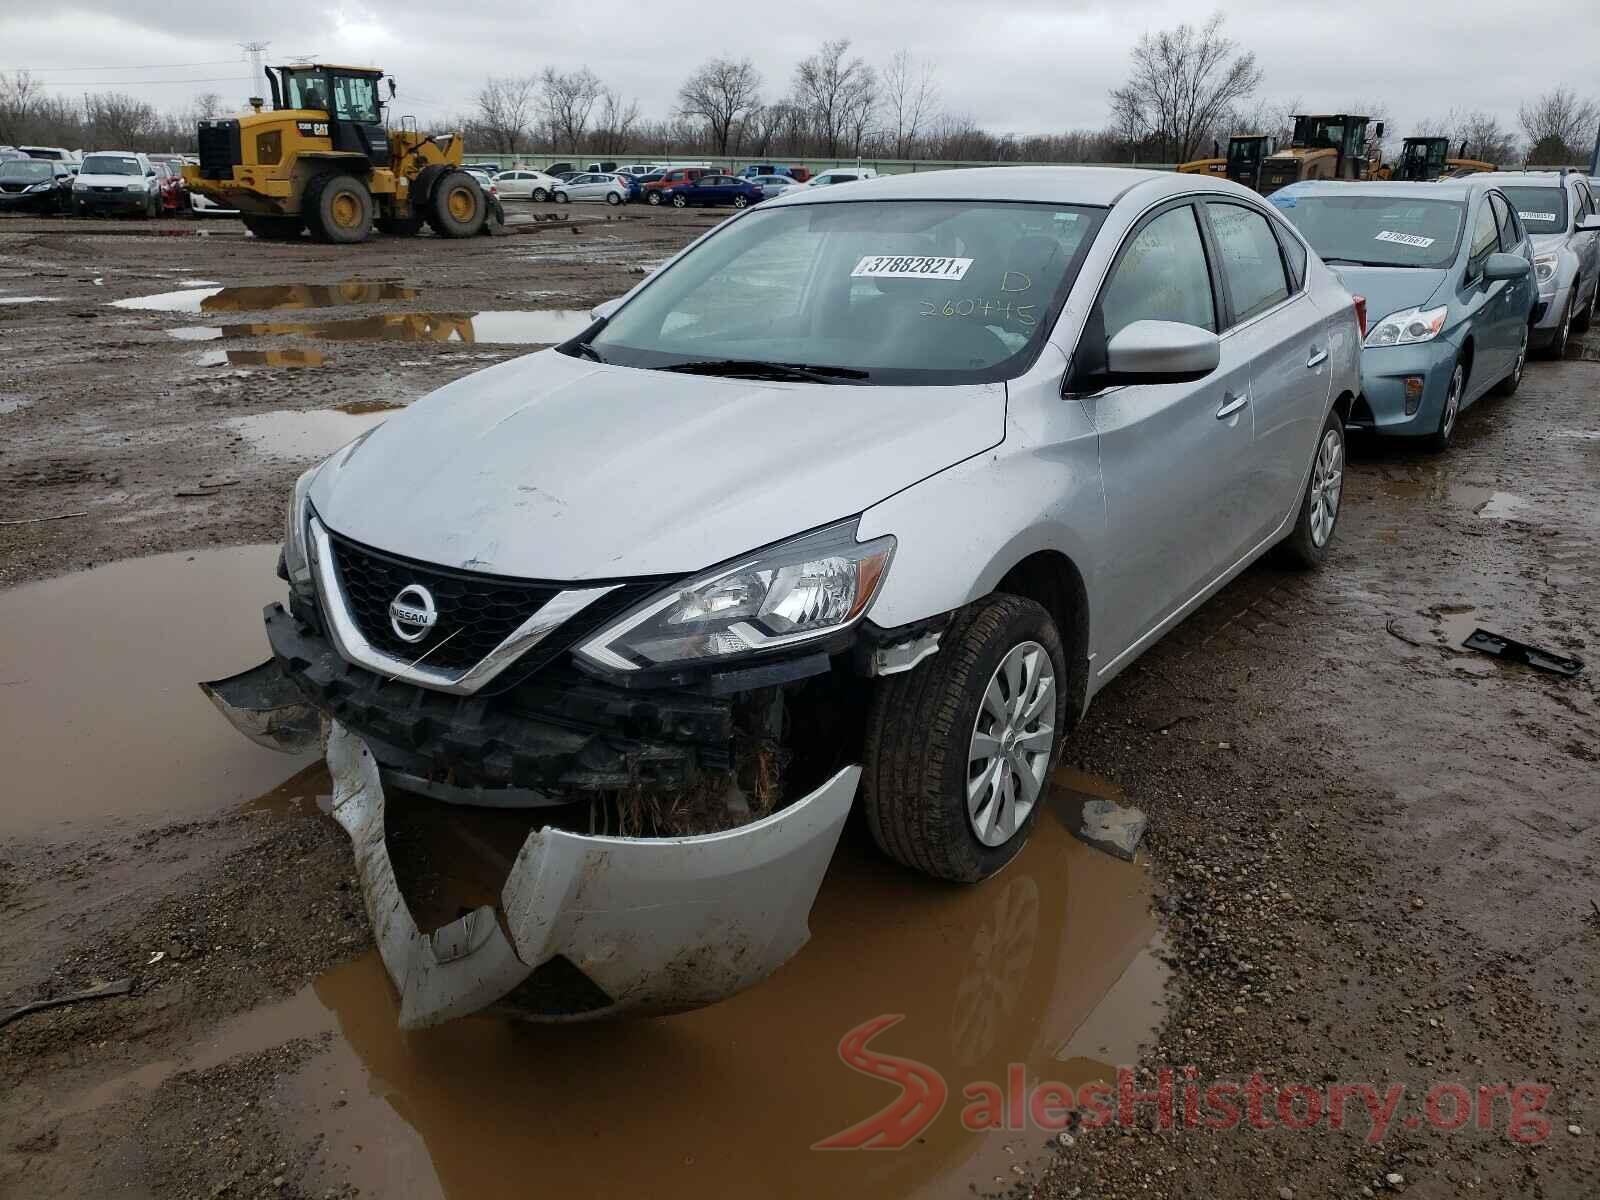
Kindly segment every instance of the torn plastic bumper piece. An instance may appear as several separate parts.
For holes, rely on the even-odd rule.
[[[275,660],[270,659],[255,667],[224,679],[198,684],[202,691],[228,721],[251,741],[268,749],[290,753],[303,753],[317,748],[321,742],[322,716],[283,672]]]
[[[362,892],[382,959],[401,998],[400,1026],[411,1030],[494,1007],[537,1021],[679,1012],[717,1002],[767,977],[798,951],[809,937],[807,919],[857,788],[860,766],[847,767],[809,794],[773,815],[737,829],[695,837],[635,838],[582,836],[547,827],[529,834],[503,887],[499,910],[486,905],[429,934],[419,930],[400,891],[384,840],[384,794],[377,763],[363,739],[333,721],[326,753],[334,783],[333,814],[352,839]]]

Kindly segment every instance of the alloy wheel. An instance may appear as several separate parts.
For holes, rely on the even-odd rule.
[[[1336,524],[1342,492],[1343,468],[1343,441],[1337,430],[1329,429],[1324,435],[1315,461],[1311,486],[1309,530],[1313,543],[1319,548],[1326,545]]]
[[[1029,640],[1014,646],[1005,654],[985,688],[969,744],[967,810],[973,834],[986,846],[1000,846],[1009,840],[1025,823],[1043,791],[1055,741],[1056,678],[1049,653],[1040,643]]]
[[[1523,329],[1511,379],[1513,388],[1519,385],[1525,369],[1529,340],[1529,332],[1526,325]]]
[[[1443,412],[1441,417],[1440,436],[1447,442],[1451,436],[1459,413],[1461,395],[1464,388],[1464,372],[1458,364],[1451,378]]]

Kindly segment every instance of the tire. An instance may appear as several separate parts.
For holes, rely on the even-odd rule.
[[[145,219],[157,219],[161,214],[161,201],[159,195],[152,195],[147,198],[144,215]]]
[[[1503,397],[1510,397],[1518,391],[1525,370],[1529,349],[1530,329],[1525,325],[1522,332],[1520,346],[1511,372],[1495,386],[1496,394]]]
[[[686,197],[680,194],[673,197],[672,202],[673,206],[679,208],[685,208],[688,204]]]
[[[613,191],[606,194],[606,203],[611,206],[620,206],[623,202],[622,197]]]
[[[423,217],[414,214],[404,217],[381,217],[377,219],[376,224],[380,231],[389,236],[396,237],[413,237],[418,235],[423,225]]]
[[[307,187],[302,204],[302,216],[313,238],[319,241],[337,244],[353,244],[366,241],[370,236],[373,224],[373,203],[371,195],[365,184],[347,172],[328,172],[314,178]]]
[[[660,206],[662,202],[661,193],[656,190],[651,190],[646,197],[647,203],[652,206]]]
[[[748,207],[748,199],[742,195],[736,195],[733,202],[733,206],[737,209],[742,209]]]
[[[557,204],[565,204],[570,203],[570,196],[563,192],[558,192],[554,194],[554,199]]]
[[[1343,420],[1336,409],[1329,413],[1318,438],[1294,530],[1276,548],[1276,557],[1286,565],[1302,569],[1316,569],[1326,561],[1341,509],[1345,462],[1345,432]]]
[[[1546,358],[1559,359],[1564,358],[1574,321],[1573,307],[1574,299],[1570,296],[1555,335],[1543,351]]]
[[[868,707],[862,804],[873,837],[888,858],[944,881],[973,883],[997,873],[1019,852],[1046,804],[1051,774],[1060,755],[1067,714],[1067,660],[1056,626],[1042,605],[1018,596],[993,593],[962,610],[945,632],[938,653],[911,671],[881,680]],[[999,727],[994,706],[985,702],[991,691],[1011,730],[1048,734],[1048,748],[1021,752],[1037,789],[1024,815],[1017,816],[1018,799],[1027,799],[1015,758],[1003,753],[975,759],[974,747]],[[1034,672],[1034,684],[1010,691],[1010,675],[1001,669],[1018,654]],[[1020,726],[1010,725],[1017,702],[1031,699],[1043,708]],[[999,806],[1013,817],[982,837],[979,827]],[[1053,699],[1043,695],[1044,665],[1049,667]],[[978,812],[969,815],[968,787],[975,787]],[[1001,777],[1014,798],[1005,810]]]
[[[1573,330],[1581,333],[1586,332],[1592,327],[1596,315],[1597,307],[1600,307],[1600,279],[1597,280],[1588,304],[1581,315],[1575,318],[1572,325]]]
[[[241,220],[249,231],[256,237],[263,240],[278,241],[293,241],[299,239],[304,227],[301,217],[294,217],[241,214]]]
[[[424,212],[427,222],[438,236],[458,238],[474,236],[482,230],[488,214],[488,199],[477,181],[466,171],[452,170],[440,176]]]
[[[530,199],[537,202],[544,202],[548,201],[550,197],[548,191],[542,188],[535,188],[530,195]]]
[[[1437,453],[1447,450],[1452,442],[1459,417],[1461,400],[1464,396],[1466,377],[1465,364],[1458,359],[1453,370],[1445,402],[1441,409],[1438,429],[1424,441],[1426,448]]]

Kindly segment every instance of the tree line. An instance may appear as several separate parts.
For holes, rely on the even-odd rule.
[[[972,117],[947,108],[937,66],[902,49],[880,69],[853,52],[849,38],[829,39],[796,64],[789,78],[771,86],[749,58],[712,57],[695,68],[680,87],[670,114],[646,119],[637,102],[587,68],[485,78],[466,110],[438,126],[462,131],[472,153],[612,156],[627,151],[650,155],[813,159],[880,158],[979,161],[1178,163],[1209,156],[1236,133],[1268,134],[1287,145],[1294,113],[1308,111],[1300,99],[1270,104],[1256,99],[1264,75],[1253,54],[1229,36],[1219,13],[1205,21],[1143,35],[1131,50],[1128,78],[1107,96],[1111,117],[1105,126],[1034,135],[993,132]],[[0,143],[157,150],[192,149],[194,122],[222,114],[223,102],[214,92],[201,96],[182,112],[166,112],[117,92],[71,98],[50,94],[25,72],[0,75]],[[1381,99],[1344,97],[1318,108],[1364,114],[1388,125],[1379,143],[1397,146],[1402,136],[1447,136],[1454,154],[1504,165],[1555,165],[1587,162],[1600,120],[1600,105],[1567,87],[1558,87],[1521,106],[1514,128],[1484,110],[1452,109],[1404,131],[1393,128]]]

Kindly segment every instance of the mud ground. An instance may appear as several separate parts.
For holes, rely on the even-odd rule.
[[[228,222],[155,224],[174,236],[144,236],[127,223],[0,221],[0,522],[0,566],[0,1009],[132,976],[136,994],[28,1016],[0,1030],[0,1196],[493,1196],[543,1187],[575,1194],[1194,1196],[1592,1196],[1600,1169],[1596,842],[1600,739],[1593,666],[1600,633],[1600,335],[1562,362],[1535,362],[1517,397],[1476,404],[1447,456],[1355,444],[1333,560],[1311,576],[1253,567],[1101,695],[1068,750],[1052,812],[1017,865],[984,887],[950,891],[889,868],[851,828],[813,913],[814,942],[772,980],[720,1007],[656,1022],[540,1029],[481,1019],[403,1036],[371,945],[343,834],[319,810],[323,769],[257,751],[224,727],[191,685],[254,663],[285,496],[296,474],[383,411],[526,346],[560,323],[470,314],[578,310],[618,293],[716,218],[644,212],[635,219],[461,243],[380,240],[358,248],[254,243]],[[1194,1067],[1200,1080],[1407,1085],[1395,1127],[1375,1146],[1358,1116],[1341,1131],[1159,1129],[1148,1103],[1131,1129],[967,1133],[959,1124],[963,1085],[1003,1078],[1014,1061],[1029,1081],[1103,1079],[1114,1065]],[[893,1100],[892,1088],[841,1067],[834,1046],[850,1027],[883,1013],[907,1014],[873,1046],[936,1066],[952,1098],[919,1140],[897,1153],[818,1153],[808,1147]],[[1508,1139],[1503,1100],[1490,1129],[1406,1127],[1438,1082],[1550,1084],[1548,1137],[1527,1146]],[[1120,864],[1067,838],[1057,818],[1086,791],[1119,795],[1151,814],[1139,864]],[[1502,664],[1458,647],[1477,624],[1591,661],[1574,682]],[[164,311],[112,304],[180,290]]]

